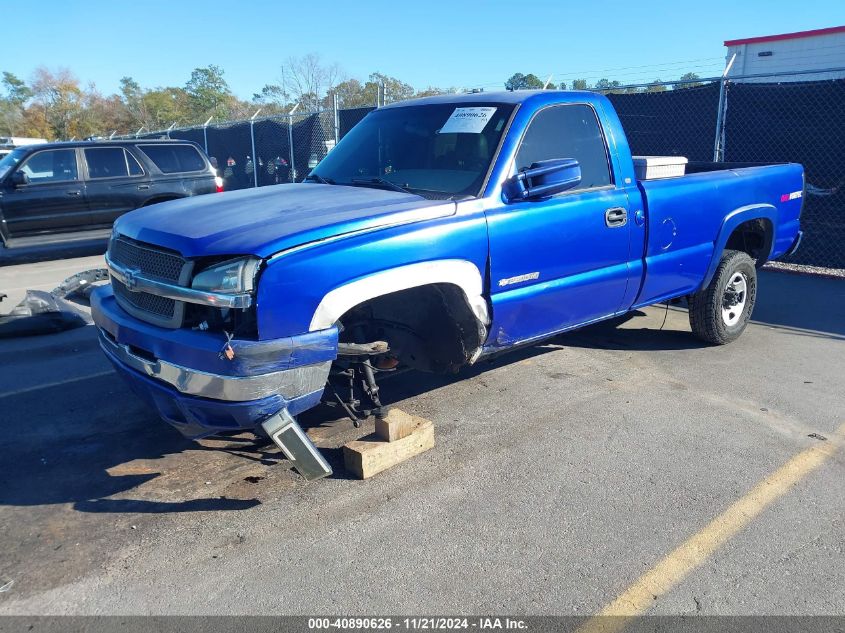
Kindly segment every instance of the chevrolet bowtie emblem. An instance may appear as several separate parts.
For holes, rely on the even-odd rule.
[[[124,284],[129,291],[134,291],[137,286],[138,282],[138,275],[140,274],[140,270],[136,269],[126,269],[124,272]]]

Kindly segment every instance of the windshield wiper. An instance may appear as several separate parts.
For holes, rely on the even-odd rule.
[[[397,191],[414,195],[417,195],[411,189],[383,178],[377,177],[376,178],[366,179],[352,179],[350,184],[359,185],[375,185],[380,186]]]
[[[321,184],[332,185],[337,184],[334,180],[323,177],[317,174],[312,173],[305,177],[304,181],[312,181],[317,182]]]

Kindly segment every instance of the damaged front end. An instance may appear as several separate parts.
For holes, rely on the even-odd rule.
[[[133,391],[156,410],[159,416],[189,438],[196,439],[215,434],[263,428],[293,462],[298,471],[307,478],[327,475],[331,472],[292,417],[319,403],[337,350],[337,328],[332,328],[299,336],[263,341],[234,339],[217,332],[165,328],[140,321],[122,311],[109,285],[92,293],[92,312],[103,351]]]
[[[154,408],[162,419],[193,440],[213,434],[263,430],[278,444],[305,478],[325,477],[331,470],[292,417],[319,403],[337,350],[337,327],[295,336],[260,340],[256,329],[254,291],[260,260],[245,258],[191,260],[178,253],[116,235],[112,240],[106,259],[112,283],[93,292],[90,303],[102,350],[133,391]]]

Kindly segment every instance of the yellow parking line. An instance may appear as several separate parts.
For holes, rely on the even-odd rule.
[[[709,524],[678,547],[643,575],[623,593],[578,629],[577,633],[615,633],[625,628],[630,619],[645,612],[659,597],[673,588],[775,501],[786,494],[794,486],[824,463],[839,447],[839,443],[833,439],[803,451],[796,455],[714,519]],[[837,431],[837,436],[845,435],[845,423]]]
[[[92,374],[72,377],[64,380],[56,381],[10,391],[0,393],[0,399],[58,386],[81,381],[105,376],[113,374],[113,369]]]

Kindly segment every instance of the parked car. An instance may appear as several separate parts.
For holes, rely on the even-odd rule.
[[[98,229],[106,237],[114,220],[127,211],[158,203],[222,190],[222,184],[200,147],[187,141],[154,140],[59,143],[32,145],[16,148],[0,161],[0,239],[7,248],[36,244],[45,240],[82,238]]]
[[[112,284],[93,292],[92,306],[102,348],[113,364],[169,423],[191,437],[238,429],[265,429],[308,478],[331,472],[292,417],[324,401],[359,419],[381,407],[376,377],[400,368],[452,373],[483,358],[656,303],[686,296],[693,334],[710,344],[730,343],[745,331],[758,292],[756,268],[798,247],[804,183],[802,165],[696,164],[677,159],[636,159],[639,177],[620,120],[606,97],[586,92],[522,91],[497,94],[449,95],[388,105],[371,113],[341,140],[304,182],[172,202],[128,214],[117,221],[107,255]],[[649,179],[649,169],[667,170],[679,176]]]

